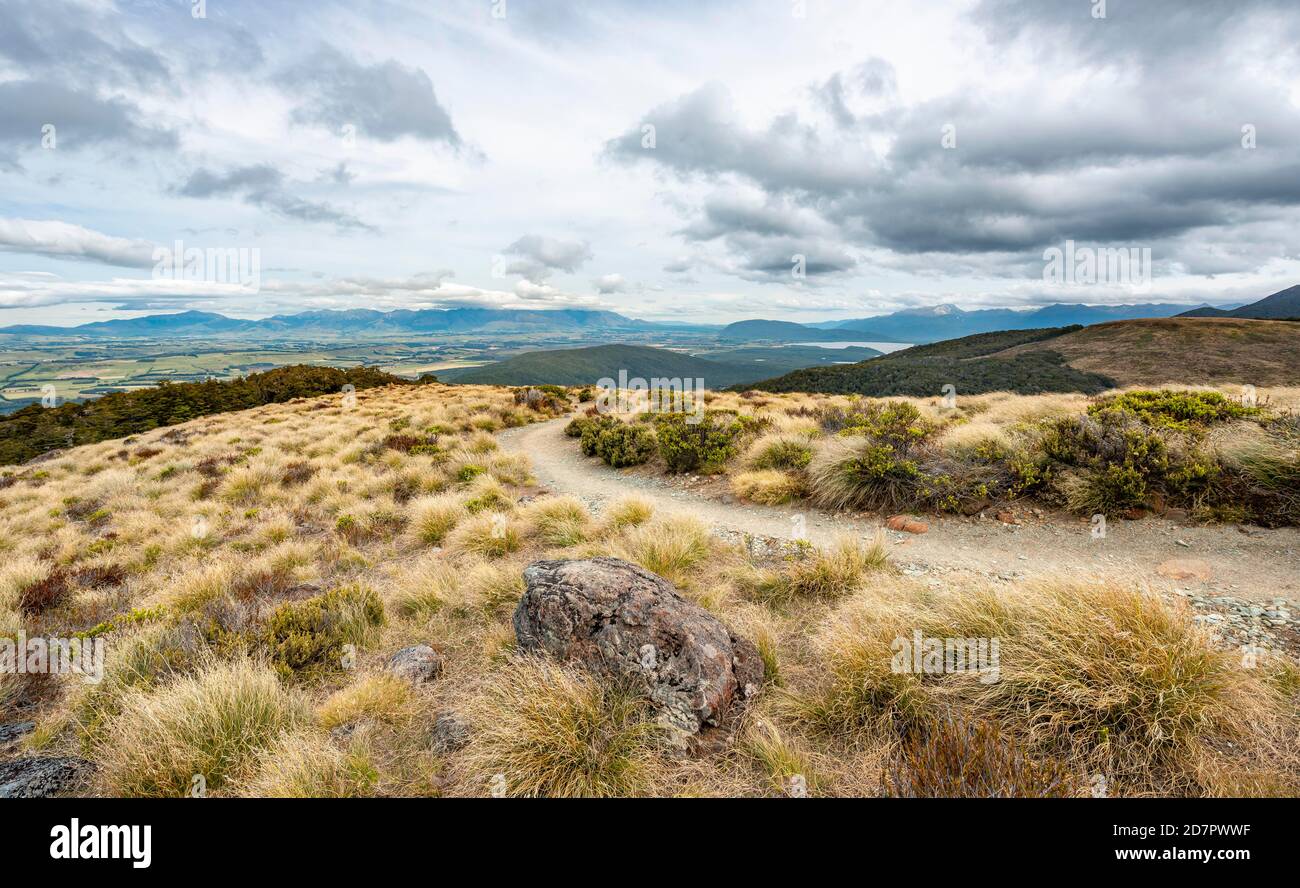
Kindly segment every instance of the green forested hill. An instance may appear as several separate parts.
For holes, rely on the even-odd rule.
[[[212,414],[340,392],[349,383],[358,390],[387,384],[413,385],[413,381],[364,367],[345,370],[327,367],[291,365],[233,380],[170,384],[110,394],[88,402],[69,402],[53,407],[32,405],[0,418],[0,464],[22,463],[50,450],[122,437]]]
[[[945,385],[953,385],[959,393],[971,394],[1002,390],[1025,394],[1061,391],[1097,392],[1113,386],[1111,379],[1100,374],[1076,370],[1048,347],[1007,357],[991,357],[994,353],[1031,343],[1041,343],[1082,329],[1078,326],[981,334],[915,347],[855,364],[803,369],[745,387],[774,392],[806,392],[879,396],[923,396],[940,394]]]
[[[680,352],[648,346],[616,344],[570,349],[562,349],[528,352],[490,365],[439,372],[439,379],[459,383],[510,385],[593,385],[603,378],[618,379],[620,371],[625,371],[628,377],[640,377],[647,380],[653,377],[702,379],[704,387],[714,389],[761,378],[792,365],[767,363],[755,360],[752,354],[739,355],[735,361],[707,359]],[[782,349],[770,349],[772,360],[777,360]]]

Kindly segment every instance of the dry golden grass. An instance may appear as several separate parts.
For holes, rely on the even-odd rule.
[[[760,561],[690,517],[656,515],[649,502],[632,496],[591,512],[578,499],[537,494],[525,457],[497,449],[495,431],[548,417],[519,406],[508,388],[431,386],[358,392],[353,406],[331,396],[218,416],[73,450],[25,468],[0,496],[0,629],[65,635],[93,630],[107,642],[108,662],[103,683],[0,681],[0,708],[38,723],[27,749],[90,756],[100,769],[94,791],[107,794],[184,796],[200,774],[210,794],[333,797],[380,795],[873,795],[916,733],[953,708],[994,724],[1036,756],[1060,759],[1083,784],[1102,773],[1115,794],[1294,795],[1300,776],[1295,744],[1300,667],[1280,657],[1249,670],[1210,644],[1183,612],[1131,587],[954,585],[934,591],[889,569],[882,544],[852,541]],[[634,689],[606,686],[566,666],[518,657],[510,618],[523,590],[521,570],[535,558],[620,556],[656,572],[758,646],[767,689],[726,748],[692,757],[671,752]],[[376,592],[388,617],[348,653],[348,667],[282,677],[271,665],[263,632],[276,609],[352,585]],[[765,394],[760,405],[733,393],[709,394],[710,407],[756,412],[771,424],[733,468],[799,480],[802,456],[829,445],[808,412],[847,398]],[[943,411],[935,398],[913,402],[942,428],[936,442],[954,452],[1015,438],[1023,423],[1085,409],[1080,397],[988,395],[961,399],[957,411]],[[999,636],[1002,681],[893,672],[891,642],[916,628],[938,636]],[[418,687],[391,677],[384,665],[397,648],[430,643],[446,658],[443,676]],[[20,611],[22,591],[58,567],[70,578],[62,603],[38,614]],[[468,747],[434,752],[428,738],[436,715],[459,714],[472,728]],[[438,434],[437,451],[404,453],[383,443],[395,431]],[[1251,459],[1249,440],[1211,439],[1234,459]],[[1274,405],[1300,404],[1300,389],[1259,391]],[[160,451],[145,460],[129,456],[145,446]]]
[[[776,505],[790,502],[804,494],[805,486],[801,479],[791,474],[773,469],[762,469],[738,473],[731,477],[731,488],[739,498],[755,503],[767,505]]]
[[[647,703],[631,688],[611,687],[579,671],[546,660],[523,658],[509,660],[491,675],[480,693],[470,698],[465,708],[473,726],[472,741],[461,763],[467,783],[482,781],[482,791],[503,796],[596,797],[643,795],[649,791],[665,762],[658,753],[664,731],[653,722]]]

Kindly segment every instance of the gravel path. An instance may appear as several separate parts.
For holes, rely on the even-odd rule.
[[[1093,539],[1088,522],[1070,516],[1013,506],[1015,524],[1004,523],[990,513],[978,518],[924,516],[930,532],[919,535],[888,532],[893,560],[912,576],[928,576],[933,584],[946,572],[974,572],[1005,581],[1045,574],[1069,574],[1142,580],[1163,591],[1183,595],[1213,611],[1216,597],[1230,600],[1221,604],[1234,615],[1247,605],[1262,606],[1268,614],[1281,611],[1281,622],[1267,626],[1291,634],[1300,613],[1300,528],[1269,529],[1183,524],[1160,518],[1110,521],[1105,539]],[[552,492],[575,495],[597,509],[607,501],[632,492],[652,502],[659,513],[693,514],[716,530],[775,539],[792,539],[800,515],[810,541],[821,545],[844,533],[871,538],[883,524],[882,515],[829,513],[803,506],[767,507],[733,501],[720,479],[669,478],[644,470],[616,470],[581,455],[574,441],[562,435],[566,418],[504,431],[497,436],[504,450],[528,455],[539,484]],[[1244,611],[1252,622],[1276,618]]]

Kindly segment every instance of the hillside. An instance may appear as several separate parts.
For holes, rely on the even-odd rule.
[[[971,431],[1009,442],[1026,414],[1080,421],[1092,405],[1080,397],[964,399],[952,424],[927,399],[909,406],[792,395],[758,399],[720,393],[708,439],[673,439],[671,423],[660,425],[659,448],[725,461],[744,506],[657,487],[640,496],[647,477],[607,469],[560,487],[553,470],[587,463],[565,431],[573,398],[526,404],[505,388],[406,385],[258,407],[81,447],[5,473],[0,499],[6,556],[0,570],[0,620],[10,633],[103,642],[102,680],[0,671],[0,722],[11,730],[0,756],[6,790],[43,761],[65,764],[40,793],[173,798],[192,794],[198,774],[206,797],[773,796],[793,780],[809,796],[880,795],[882,770],[899,785],[922,778],[905,756],[910,719],[984,707],[1037,758],[1055,762],[1050,784],[1031,773],[998,793],[1086,797],[1102,757],[1127,762],[1108,779],[1111,796],[1293,794],[1300,780],[1294,745],[1295,709],[1268,683],[1295,680],[1287,630],[1269,628],[1278,649],[1247,667],[1233,641],[1214,642],[1155,568],[1178,549],[1163,520],[1113,535],[1101,560],[1082,520],[1009,529],[999,520],[929,518],[931,530],[895,551],[869,499],[878,482],[854,455],[904,425],[919,477],[972,497],[1020,476],[990,475],[971,447]],[[746,668],[743,719],[729,713],[684,755],[642,673],[622,684],[574,654],[540,650],[518,626],[540,590],[539,569],[598,570],[597,556],[662,576],[662,593],[628,619],[629,633],[658,627],[695,662]],[[956,627],[963,637],[997,626],[1005,656],[1000,682],[929,679],[890,671],[892,641],[921,627]],[[1271,553],[1293,544],[1293,532],[1182,527],[1178,531],[1247,595],[1291,595],[1289,563]],[[806,501],[768,508],[748,501],[775,478],[825,497],[827,512]],[[1179,726],[1187,742],[1153,750],[1148,737],[1169,725],[1171,698],[1195,714]],[[1084,454],[1070,470],[1105,482],[1103,455]],[[553,462],[533,463],[541,432],[568,450]],[[1251,480],[1225,455],[1223,497]],[[1151,468],[1152,499],[1176,481],[1172,465]],[[807,515],[812,541],[788,540],[792,519]],[[736,658],[702,653],[713,639],[738,646]],[[601,644],[628,645],[636,665],[639,641],[607,634]],[[665,624],[687,607],[692,635]],[[1252,442],[1266,445],[1275,434],[1252,422]],[[1183,579],[1206,598],[1231,594]],[[1074,474],[1052,481],[1077,497]],[[756,457],[786,468],[747,471]],[[1287,502],[1284,489],[1252,503]]]
[[[1080,327],[988,333],[912,348],[851,365],[803,369],[778,377],[753,383],[747,387],[769,392],[806,392],[867,395],[877,397],[902,395],[917,396],[938,395],[948,384],[964,395],[1003,390],[1024,394],[1075,391],[1093,393],[1112,387],[1112,380],[1101,373],[1080,371],[1065,364],[1063,357],[1038,343],[1053,342]],[[1031,352],[995,358],[991,355],[1025,344],[1036,344]]]
[[[1239,383],[1260,386],[1293,384],[1300,375],[1300,323],[1248,319],[1170,318],[1123,321],[1093,326],[1053,339],[1050,343],[1022,345],[991,355],[997,359],[1019,359],[1048,352],[1062,357],[1068,366],[1079,372],[1103,374],[1120,385],[1199,384]]]
[[[618,344],[580,348],[527,352],[493,364],[441,373],[439,378],[445,381],[468,384],[523,385],[593,385],[603,378],[618,379],[621,371],[631,378],[680,378],[703,379],[705,387],[714,389],[763,377],[771,372],[770,366],[751,359],[736,363],[706,359],[679,352],[647,346]]]
[[[1171,304],[1140,304],[1105,306],[1065,303],[1058,303],[1031,310],[991,309],[966,311],[955,305],[943,305],[899,311],[891,314],[839,322],[836,327],[841,338],[868,338],[873,340],[926,343],[963,337],[980,333],[1095,324],[1124,319],[1166,317],[1185,311],[1192,306]]]
[[[1300,319],[1300,284],[1267,296],[1256,302],[1231,310],[1225,310],[1205,307],[1183,313],[1178,317],[1206,317],[1264,319]]]
[[[386,385],[414,385],[413,381],[368,368],[341,369],[326,367],[292,365],[231,380],[177,383],[109,394],[85,403],[67,402],[49,408],[36,403],[0,417],[0,465],[25,462],[49,451],[126,436],[199,417],[303,398]]]

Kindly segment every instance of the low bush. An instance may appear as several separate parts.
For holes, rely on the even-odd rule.
[[[347,586],[298,602],[287,602],[272,612],[262,630],[261,640],[276,670],[287,678],[303,678],[345,667],[344,657],[356,653],[353,649],[364,647],[376,636],[378,628],[385,623],[382,603],[375,591],[359,586]]]
[[[656,441],[654,433],[643,425],[620,423],[614,426],[601,430],[596,436],[594,454],[612,467],[619,468],[643,464],[656,454]]]
[[[1136,417],[1152,427],[1185,431],[1234,419],[1258,416],[1261,412],[1258,408],[1235,401],[1216,391],[1170,390],[1136,390],[1100,399],[1088,408],[1088,415],[1095,416],[1111,411],[1119,411]]]
[[[717,474],[736,455],[743,437],[758,428],[755,419],[723,411],[708,410],[701,416],[678,412],[655,415],[655,425],[660,454],[671,473],[696,472],[702,474]]]

